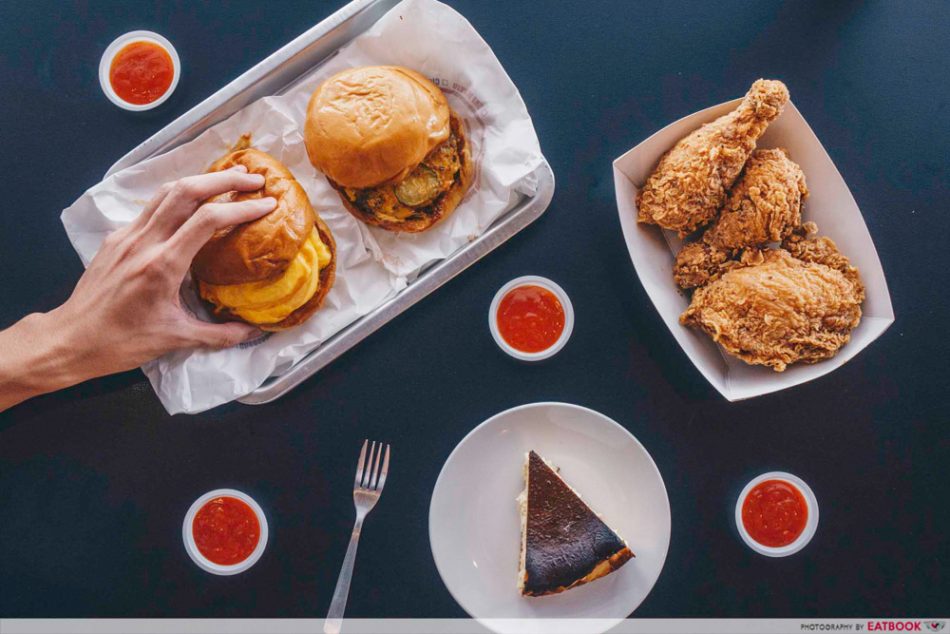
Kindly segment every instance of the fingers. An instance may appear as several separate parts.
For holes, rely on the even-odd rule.
[[[219,229],[255,220],[274,210],[277,202],[274,198],[268,197],[227,203],[208,203],[201,206],[166,243],[173,262],[179,267],[182,277],[199,250],[211,237],[213,233]]]
[[[141,212],[128,226],[131,232],[136,232],[144,227],[154,214],[157,209],[167,196],[171,190],[174,183],[165,183],[159,188],[154,196],[146,205]]]
[[[156,241],[167,239],[175,233],[195,212],[204,201],[212,197],[232,191],[249,192],[261,189],[266,181],[261,174],[249,174],[243,169],[234,169],[187,177],[174,182],[147,222],[146,231],[153,232]]]
[[[194,319],[190,319],[190,337],[196,344],[218,349],[232,347],[240,343],[259,337],[263,333],[253,325],[237,322],[232,322],[220,324],[213,324]]]

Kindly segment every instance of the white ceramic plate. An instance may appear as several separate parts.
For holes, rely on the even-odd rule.
[[[565,624],[541,619],[585,619],[571,622],[569,630],[604,631],[632,613],[647,596],[662,570],[670,541],[671,520],[669,503],[662,477],[648,452],[630,433],[610,418],[587,408],[563,403],[536,403],[517,407],[493,416],[469,433],[451,453],[437,480],[430,505],[429,526],[431,547],[437,568],[450,593],[467,612],[492,630],[506,632],[547,632],[563,629]],[[526,451],[533,449],[560,469],[562,476],[604,520],[624,538],[637,557],[609,576],[555,596],[523,598],[517,588],[520,545],[520,522],[516,498],[523,488],[523,462]]]

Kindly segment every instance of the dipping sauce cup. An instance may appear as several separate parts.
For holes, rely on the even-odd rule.
[[[106,49],[100,61],[99,70],[100,85],[109,100],[120,108],[131,111],[143,111],[152,109],[167,101],[177,86],[181,71],[180,59],[173,45],[165,37],[150,31],[139,30],[127,33],[114,40]]]
[[[574,324],[574,310],[568,295],[561,287],[549,279],[537,276],[523,276],[508,282],[496,294],[489,308],[489,328],[496,343],[504,352],[521,361],[534,362],[548,359],[562,349],[571,336]]]
[[[735,510],[735,521],[742,540],[756,552],[771,557],[783,557],[796,553],[808,544],[816,532],[819,514],[817,499],[807,483],[792,474],[783,472],[769,472],[756,477],[745,486],[738,498]]]
[[[182,531],[185,548],[192,560],[202,569],[215,575],[235,575],[252,567],[262,555],[268,541],[268,528],[266,518],[260,506],[249,496],[242,492],[231,489],[217,489],[202,495],[191,505],[184,519]]]

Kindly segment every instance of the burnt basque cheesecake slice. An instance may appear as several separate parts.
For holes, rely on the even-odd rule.
[[[617,569],[634,556],[623,539],[601,520],[553,468],[534,451],[527,453],[524,470],[525,488],[519,498],[522,526],[521,561],[518,586],[524,596],[540,596],[558,593],[607,575]]]

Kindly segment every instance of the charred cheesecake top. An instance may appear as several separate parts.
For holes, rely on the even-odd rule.
[[[525,576],[523,592],[528,595],[541,595],[559,591],[585,581],[589,574],[606,560],[612,561],[611,568],[618,567],[632,556],[623,539],[601,520],[536,452],[530,451],[528,458],[527,510],[525,537]]]

